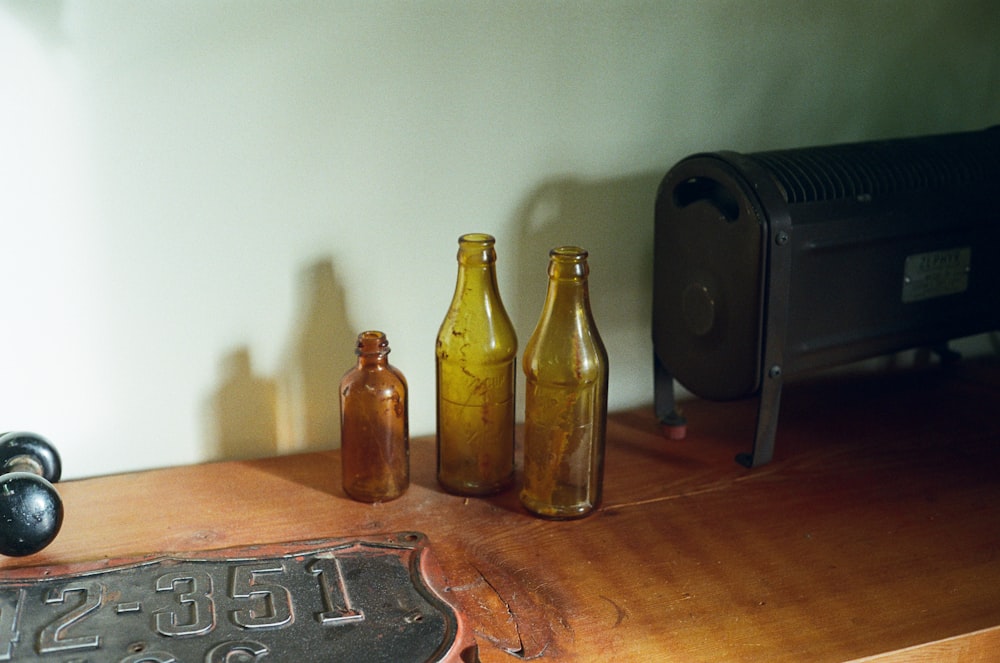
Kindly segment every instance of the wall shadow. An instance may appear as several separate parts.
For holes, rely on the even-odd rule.
[[[662,171],[640,173],[611,179],[589,180],[567,176],[544,181],[531,192],[519,209],[516,221],[517,234],[515,255],[516,295],[511,309],[522,350],[533,331],[541,312],[547,286],[548,253],[552,247],[569,244],[581,246],[589,251],[591,303],[597,325],[609,352],[624,366],[650,363],[651,339],[637,347],[635,329],[649,329],[651,316],[653,261],[653,220],[656,191],[667,169]]]
[[[210,457],[214,459],[247,459],[274,455],[277,451],[277,441],[276,384],[274,380],[254,373],[250,349],[242,345],[224,357],[220,363],[221,381],[210,401],[211,421],[215,424]]]
[[[0,11],[4,11],[34,33],[40,42],[50,47],[58,47],[66,42],[65,30],[63,26],[65,13],[66,0],[48,0],[44,2],[37,2],[33,0],[1,0],[0,5]]]
[[[339,409],[339,383],[344,373],[354,364],[356,335],[349,323],[344,288],[338,280],[332,259],[323,258],[309,265],[300,276],[300,315],[293,328],[291,342],[278,373],[278,401],[280,452],[299,452],[339,448],[340,442]]]
[[[250,347],[240,346],[221,359],[219,384],[208,400],[209,456],[214,460],[242,460],[283,454],[339,448],[340,437],[338,389],[341,377],[353,365],[356,335],[349,324],[344,289],[337,279],[332,260],[324,257],[302,270],[299,281],[299,300],[287,347],[273,376],[255,373]]]

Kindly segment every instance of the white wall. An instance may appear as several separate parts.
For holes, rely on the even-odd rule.
[[[533,328],[544,292],[547,250],[557,243],[579,243],[591,251],[593,307],[612,359],[611,407],[651,403],[650,334],[652,204],[659,179],[672,164],[691,152],[710,149],[756,150],[981,128],[1000,121],[999,3],[984,1],[833,1],[492,2],[0,0],[0,311],[0,429],[35,429],[57,442],[69,477],[337,445],[336,383],[353,361],[353,336],[366,327],[386,330],[393,347],[391,359],[410,379],[412,433],[427,434],[434,430],[434,338],[454,288],[456,238],[465,231],[496,234],[502,292],[523,344]]]

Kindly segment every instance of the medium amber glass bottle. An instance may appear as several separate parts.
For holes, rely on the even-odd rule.
[[[497,492],[512,484],[514,469],[514,438],[516,359],[517,346],[516,333],[501,301],[496,276],[495,238],[487,234],[463,234],[459,239],[457,284],[450,307],[439,331],[436,344],[437,428],[437,478],[442,487],[449,492],[464,495],[483,495]]]
[[[608,357],[592,315],[589,301],[587,252],[579,247],[554,248],[550,253],[548,289],[541,317],[525,349],[523,363],[526,380],[524,457],[524,482],[520,497],[522,504],[535,515],[556,520],[586,516],[599,504],[601,496],[607,411]]]
[[[358,358],[357,365],[345,374],[340,383],[342,478],[345,492],[353,499],[365,502],[384,502],[400,497],[409,486],[409,454],[407,384],[403,374],[388,363],[389,343],[382,331],[364,331],[358,337],[356,351]]]

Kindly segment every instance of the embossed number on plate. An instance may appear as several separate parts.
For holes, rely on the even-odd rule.
[[[56,575],[50,568],[16,569],[15,577],[0,579],[0,661],[57,661],[61,663],[249,663],[257,661],[383,661],[387,662],[457,660],[467,637],[459,615],[436,592],[429,581],[439,574],[429,563],[425,537],[417,533],[401,533],[379,540],[343,540],[227,550],[197,558],[175,556],[145,560],[110,568],[86,568]]]

